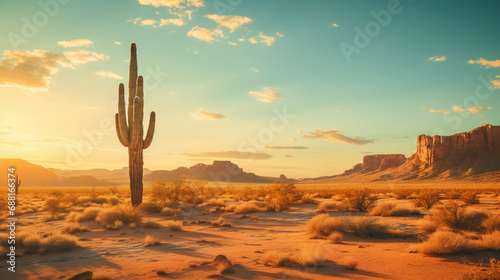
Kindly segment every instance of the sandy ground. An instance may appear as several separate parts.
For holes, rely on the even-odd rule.
[[[412,246],[419,242],[418,222],[424,215],[380,218],[393,227],[416,233],[407,239],[397,238],[380,239],[359,237],[352,234],[346,234],[341,244],[333,244],[321,239],[310,239],[306,231],[306,224],[316,213],[317,204],[297,205],[285,212],[258,212],[245,215],[204,213],[210,206],[183,211],[184,224],[183,231],[172,231],[163,225],[160,229],[148,229],[141,227],[133,229],[127,227],[113,231],[105,230],[94,222],[82,223],[92,230],[77,234],[81,248],[66,253],[26,254],[19,256],[15,274],[8,271],[4,259],[0,268],[0,279],[67,279],[76,274],[87,270],[105,272],[119,279],[421,279],[458,279],[470,269],[461,262],[464,257],[472,261],[487,260],[491,257],[499,257],[497,252],[486,252],[456,255],[448,257],[428,257],[413,250]],[[274,250],[295,254],[303,250],[312,250],[328,259],[321,265],[310,267],[284,268],[263,265],[262,258],[264,254]],[[36,213],[20,216],[21,230],[41,233],[60,232],[65,221],[42,222],[44,213]],[[221,275],[210,262],[219,254],[225,255],[234,265],[233,271]],[[471,207],[499,214],[498,198],[482,195],[480,204]],[[212,227],[206,224],[194,224],[190,222],[200,219],[215,219],[221,216],[233,223],[233,227]],[[144,247],[144,238],[148,234],[161,240],[161,246]],[[144,221],[152,220],[164,225],[169,221],[161,215],[150,214],[143,217]],[[353,260],[358,262],[356,270],[348,270],[342,265]],[[330,215],[365,215],[360,213],[338,212],[329,212]],[[398,203],[410,205],[408,201],[397,199]]]

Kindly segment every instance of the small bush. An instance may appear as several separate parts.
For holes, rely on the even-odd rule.
[[[365,212],[369,209],[374,205],[376,201],[376,197],[374,197],[369,189],[352,189],[344,192],[342,196],[344,201],[349,209],[361,212]]]
[[[174,180],[170,181],[164,181],[158,180],[153,183],[151,187],[151,196],[152,202],[157,203],[162,207],[176,207],[189,187],[186,177],[177,176]]]
[[[468,265],[471,271],[470,273],[467,273],[462,276],[462,280],[496,280],[500,279],[500,264],[495,258],[491,258],[490,261],[490,266],[489,268],[483,267],[480,263],[479,265],[475,265],[471,264],[468,260],[465,260],[465,264]]]
[[[449,201],[447,204],[433,208],[432,211],[431,220],[434,221],[440,225],[456,230],[481,230],[481,223],[488,218],[487,214],[482,212],[478,212],[472,211],[468,212],[465,208],[465,206],[461,205],[455,201]]]
[[[482,222],[482,226],[487,233],[490,233],[496,231],[500,231],[500,215],[495,215],[486,219]]]
[[[90,207],[88,208],[87,208],[81,213],[76,212],[72,212],[68,215],[66,219],[67,221],[78,222],[82,222],[95,220],[98,215],[103,209],[104,208],[94,207]]]
[[[352,219],[348,223],[348,228],[352,231],[357,235],[362,237],[375,236],[384,235],[389,233],[388,226],[380,224],[378,220],[370,217],[357,217]]]
[[[320,203],[316,211],[316,212],[323,213],[329,211],[339,210],[341,209],[341,205],[339,202],[333,201],[324,201]]]
[[[59,214],[65,210],[65,207],[62,205],[60,197],[50,197],[45,201],[44,208],[47,212],[48,211],[52,218],[53,217],[57,217],[58,215]]]
[[[422,232],[429,234],[434,232],[439,228],[439,224],[437,222],[429,220],[430,219],[425,219],[420,222],[419,227]]]
[[[447,255],[454,254],[460,252],[466,251],[468,243],[467,239],[463,236],[457,233],[446,231],[437,231],[430,236],[428,240],[423,243],[418,245],[417,247],[420,251],[426,255],[436,256],[439,255]]]
[[[466,192],[460,196],[460,198],[465,204],[469,205],[474,204],[478,204],[479,202],[479,200],[476,194],[477,193],[471,192]]]
[[[165,207],[163,208],[162,208],[160,213],[165,216],[176,216],[181,212],[177,209],[169,208],[170,207]]]
[[[396,199],[400,200],[409,199],[413,193],[412,191],[408,190],[400,190],[395,192],[396,196]]]
[[[37,251],[40,245],[41,238],[40,237],[38,234],[33,234],[31,235],[26,237],[23,241],[23,247],[28,251],[33,252]]]
[[[123,224],[128,225],[131,223],[139,223],[142,215],[140,207],[135,207],[128,205],[121,205],[115,206],[111,208],[102,210],[96,218],[96,221],[107,227],[114,227],[116,230],[117,221],[121,222],[123,226]]]
[[[409,209],[407,208],[397,207],[395,203],[385,202],[383,203],[377,203],[375,207],[370,210],[370,215],[375,216],[380,216],[384,217],[389,216],[400,216],[415,215],[419,215],[421,211]]]
[[[302,194],[300,199],[298,203],[301,204],[317,204],[318,202],[316,198],[316,194],[305,193],[303,194]]]
[[[161,244],[160,240],[150,235],[147,235],[145,238],[145,246],[147,247],[152,246],[156,246],[161,245]]]
[[[143,227],[146,228],[155,229],[159,229],[161,225],[156,222],[152,221],[148,221],[148,222],[143,223]]]
[[[308,267],[319,266],[325,260],[322,253],[316,251],[312,249],[301,251],[301,252],[295,255],[283,252],[273,251],[264,255],[262,259],[264,265],[269,265],[279,267],[302,267],[306,266]]]
[[[66,234],[55,234],[44,238],[40,241],[40,246],[44,252],[60,252],[73,250],[74,248],[78,247],[78,239],[74,236]]]
[[[307,230],[311,237],[312,238],[327,238],[334,232],[341,232],[345,230],[346,226],[345,222],[343,219],[332,217],[327,214],[320,214],[311,219],[307,224]]]
[[[82,226],[78,223],[76,222],[72,222],[70,223],[66,223],[64,226],[63,231],[70,234],[73,234],[81,232],[87,232],[89,231],[88,227]]]
[[[171,231],[182,231],[182,222],[176,222],[172,221],[168,223],[167,226]]]
[[[417,196],[414,201],[414,205],[417,207],[423,207],[427,209],[429,209],[435,204],[440,201],[439,200],[439,192],[432,190],[425,190],[420,192]]]
[[[254,203],[250,202],[246,202],[246,203],[239,205],[236,206],[232,212],[236,214],[244,214],[249,213],[262,211],[263,210]]]
[[[356,260],[352,259],[348,260],[344,263],[344,265],[345,269],[350,270],[355,270],[358,264],[358,262]]]
[[[336,244],[341,242],[344,236],[343,232],[335,231],[328,236],[328,240],[332,243]]]
[[[267,209],[274,211],[283,211],[289,209],[296,199],[296,188],[293,182],[289,182],[281,181],[283,182],[276,183],[270,186],[269,193],[266,199],[266,203]]]
[[[494,231],[494,232],[487,234],[483,235],[481,239],[483,245],[485,249],[494,250],[500,250],[500,231]]]
[[[232,227],[232,223],[228,222],[225,221],[224,218],[220,217],[219,219],[210,221],[211,226],[218,227]]]

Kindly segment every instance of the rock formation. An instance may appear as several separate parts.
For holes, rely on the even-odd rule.
[[[341,175],[347,175],[352,174],[358,172],[365,173],[375,171],[381,171],[390,168],[394,167],[398,167],[402,165],[406,162],[406,157],[402,154],[377,154],[375,155],[370,155],[364,156],[362,164],[357,164],[351,169],[346,171]]]
[[[500,126],[494,126],[487,124],[468,132],[455,134],[450,136],[434,136],[420,135],[417,140],[417,152],[409,159],[409,163],[419,167],[421,169],[430,168],[435,173],[450,170],[473,173],[482,173],[492,171],[500,170]]]

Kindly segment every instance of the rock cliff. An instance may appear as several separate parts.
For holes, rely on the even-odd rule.
[[[375,155],[370,155],[364,156],[362,164],[357,164],[351,169],[346,171],[341,175],[347,175],[352,174],[358,172],[365,173],[375,171],[380,171],[385,170],[389,168],[402,166],[406,161],[406,157],[402,154],[377,154]]]

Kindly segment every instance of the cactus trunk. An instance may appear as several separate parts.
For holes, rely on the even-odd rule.
[[[115,116],[116,129],[119,141],[124,147],[128,147],[129,155],[129,173],[132,205],[135,206],[142,204],[143,186],[142,178],[143,174],[143,150],[149,147],[153,139],[155,123],[155,112],[151,112],[147,134],[143,141],[143,109],[144,103],[143,80],[143,76],[138,76],[137,65],[136,45],[132,42],[131,49],[131,53],[129,75],[128,110],[125,109],[125,101],[124,84],[119,84],[118,112]]]

